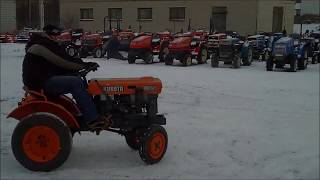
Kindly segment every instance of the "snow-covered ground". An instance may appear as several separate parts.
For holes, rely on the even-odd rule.
[[[22,95],[21,69],[24,52],[24,44],[1,44],[1,179],[319,179],[319,65],[309,65],[307,70],[294,73],[277,71],[273,72],[266,72],[264,62],[254,62],[252,66],[239,69],[223,68],[212,69],[209,64],[195,65],[190,67],[168,66],[159,63],[150,65],[140,64],[129,65],[126,61],[98,59],[87,59],[99,63],[101,67],[98,71],[91,73],[88,77],[119,77],[152,76],[159,77],[163,82],[164,88],[159,100],[159,111],[166,114],[167,120],[166,129],[168,133],[169,142],[167,152],[160,164],[145,165],[137,153],[127,146],[123,137],[113,133],[105,132],[98,136],[90,133],[75,135],[71,154],[68,160],[57,170],[47,173],[32,172],[22,167],[15,159],[12,153],[10,145],[12,133],[17,121],[13,119],[6,119],[6,115],[14,108]]]

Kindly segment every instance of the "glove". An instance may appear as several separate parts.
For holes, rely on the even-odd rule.
[[[91,69],[92,71],[96,71],[99,66],[99,64],[95,62],[85,62],[85,69]]]

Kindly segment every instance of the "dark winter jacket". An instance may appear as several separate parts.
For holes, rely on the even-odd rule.
[[[33,34],[26,46],[26,54],[23,63],[22,71],[23,81],[24,85],[33,90],[37,90],[42,89],[45,81],[54,76],[60,75],[64,75],[76,72],[84,68],[84,63],[79,59],[73,58],[67,54],[63,48],[56,42],[52,40],[44,33],[40,33],[38,34]]]

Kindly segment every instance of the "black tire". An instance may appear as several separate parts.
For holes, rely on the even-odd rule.
[[[130,64],[134,64],[136,59],[135,54],[136,53],[132,50],[129,50],[128,55],[128,63]]]
[[[199,52],[198,57],[197,55],[197,60],[198,64],[202,64],[206,63],[206,62],[208,58],[208,53],[207,49],[203,47]]]
[[[298,66],[298,62],[297,58],[296,58],[292,55],[290,55],[289,59],[290,57],[290,70],[289,68],[290,72],[297,72]]]
[[[271,56],[267,59],[266,60],[266,70],[269,71],[273,71],[274,63],[273,64],[273,59]]]
[[[13,153],[16,159],[26,168],[33,171],[50,171],[57,168],[63,164],[69,156],[72,146],[72,136],[70,131],[67,125],[60,119],[53,115],[47,114],[35,114],[30,116],[29,116],[22,121],[18,123],[13,132],[11,144]],[[45,154],[39,155],[39,152],[48,152],[48,147],[50,150],[50,154]],[[33,150],[36,148],[41,148],[39,149],[43,151]],[[26,147],[30,150],[25,152]],[[49,160],[45,161],[47,157]],[[57,149],[54,151],[51,149]]]
[[[211,67],[215,68],[218,67],[219,67],[219,59],[216,53],[214,53],[213,55],[212,53],[211,62]]]
[[[307,65],[308,65],[307,59],[302,59],[298,60],[297,58],[298,64],[298,68],[299,70],[303,70],[307,69]]]
[[[266,50],[262,56],[262,61],[265,61],[269,59],[270,57],[268,50],[267,52]]]
[[[169,53],[169,47],[168,49],[169,43],[170,42],[166,41],[162,43],[159,54],[159,60],[160,62],[164,62],[166,57]]]
[[[172,54],[169,53],[165,58],[165,65],[172,65],[173,63],[174,58]]]
[[[192,58],[191,54],[185,54],[182,60],[183,67],[184,66],[191,66],[192,64]]]
[[[237,53],[233,56],[232,65],[232,67],[236,69],[239,68],[240,68],[241,64],[241,60],[240,55],[241,54]]]
[[[143,60],[148,64],[154,63],[153,62],[154,57],[152,52],[151,51],[147,51],[144,55],[144,56]]]
[[[93,53],[93,57],[96,58],[102,58],[103,56],[102,48],[98,48],[94,49]]]
[[[78,54],[77,53],[76,49],[72,46],[68,46],[66,49],[68,55],[72,57],[74,57]]]
[[[247,56],[243,59],[243,65],[246,66],[250,66],[252,62],[252,53],[253,53],[251,48],[249,48]]]
[[[134,132],[129,132],[126,134],[125,135],[126,142],[129,147],[134,150],[138,150],[139,149],[141,145],[140,140],[141,142],[141,137],[136,133],[138,132],[132,131]]]
[[[142,160],[147,164],[153,164],[159,162],[163,157],[166,151],[168,142],[167,132],[166,131],[162,126],[158,125],[151,125],[144,134],[143,139],[142,137],[141,145],[139,149],[139,154]]]

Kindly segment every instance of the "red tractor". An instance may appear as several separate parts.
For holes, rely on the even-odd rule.
[[[81,46],[79,53],[80,53],[80,57],[82,57],[84,58],[88,56],[93,55],[94,58],[101,58],[104,56],[105,52],[103,51],[103,47],[102,47],[104,43],[103,40],[103,36],[99,34],[87,34],[83,36]]]
[[[16,41],[16,36],[12,33],[0,33],[0,43],[15,43]]]
[[[165,55],[165,59],[164,60],[166,65],[171,65],[173,64],[173,60],[176,59],[180,61],[184,66],[188,66],[192,65],[192,59],[195,57],[199,65],[205,63],[208,58],[207,39],[207,34],[202,32],[196,32],[194,33],[188,33],[177,35],[174,40],[170,42],[168,48],[169,52]]]
[[[155,53],[156,54],[158,54],[160,62],[163,62],[164,60],[165,55],[168,54],[168,47],[169,43],[173,38],[169,32],[165,32],[161,33],[158,33],[153,35],[151,34],[147,34],[141,35],[133,39],[130,44],[130,49],[128,55],[128,63],[130,64],[135,63],[136,58],[140,58],[142,59],[148,64],[153,63]]]
[[[69,155],[72,147],[72,141],[74,133],[84,131],[89,131],[88,127],[84,125],[80,122],[81,114],[76,102],[64,95],[57,97],[48,97],[41,91],[31,91],[25,88],[25,97],[18,103],[18,107],[7,116],[19,120],[19,122],[13,132],[11,145],[14,156],[23,166],[32,171],[49,171],[59,167],[65,162]],[[141,158],[146,164],[153,164],[159,162],[163,157],[167,148],[167,135],[166,130],[161,126],[166,124],[166,118],[158,113],[157,97],[161,93],[162,83],[158,78],[148,77],[143,77],[139,78],[92,79],[88,81],[88,92],[92,97],[100,114],[105,114],[112,115],[112,126],[103,130],[117,133],[124,136],[129,147],[138,151]],[[93,67],[85,70],[80,73],[86,83],[85,75],[90,71],[98,67]],[[102,129],[95,131],[98,136]]]

